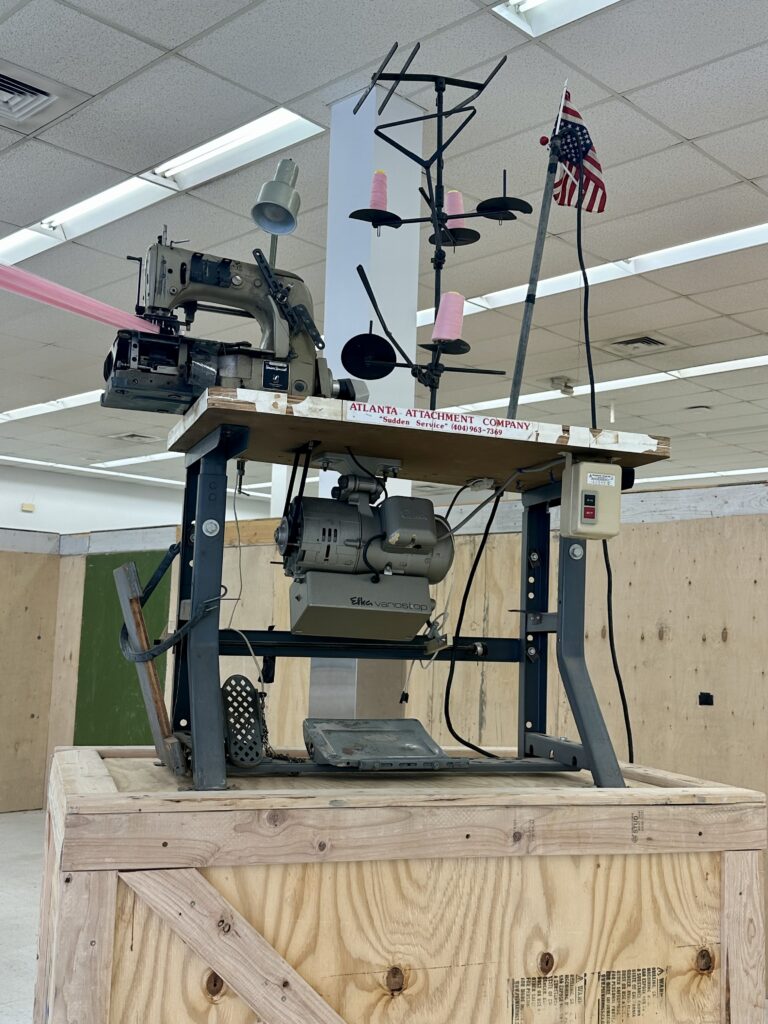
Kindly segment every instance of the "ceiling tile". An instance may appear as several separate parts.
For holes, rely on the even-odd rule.
[[[199,64],[217,71],[225,69],[227,77],[280,102],[286,102],[374,60],[380,60],[391,46],[393,29],[391,19],[382,16],[381,6],[373,0],[336,0],[332,6],[326,5],[320,17],[308,17],[304,0],[265,0],[252,10],[247,11],[184,49],[185,55]],[[414,3],[399,5],[397,13],[397,39],[403,44],[476,12],[476,7],[468,0],[442,0],[439,6]],[[297,54],[312,55],[298,60]]]
[[[161,50],[52,0],[31,0],[25,6],[4,21],[2,27],[2,46],[4,58],[87,93],[97,93],[143,67],[162,54]]]
[[[768,282],[764,280],[735,285],[725,288],[713,289],[691,296],[696,301],[707,307],[726,314],[741,314],[764,307],[766,303]]]
[[[703,194],[736,181],[733,174],[723,169],[691,146],[681,143],[660,152],[614,167],[606,177],[607,199],[605,217],[625,216],[688,197],[692,193]]]
[[[663,331],[664,336],[683,343],[689,347],[696,347],[714,343],[746,338],[754,332],[745,330],[744,326],[727,317],[718,317],[712,319],[686,324],[665,327]]]
[[[477,102],[477,115],[451,148],[448,156],[470,151],[485,144],[530,129],[531,146],[537,146],[541,130],[550,131],[558,108],[563,82],[567,77],[576,103],[585,107],[607,97],[607,92],[592,80],[582,75],[570,65],[566,65],[547,49],[532,41],[514,50],[512,56]],[[496,61],[489,61],[463,72],[480,82],[491,70]],[[413,95],[415,100],[432,109],[430,90],[423,90]],[[546,170],[544,166],[542,180]]]
[[[279,237],[277,265],[280,269],[291,270],[295,267],[304,267],[324,260],[325,249],[304,241],[292,234]],[[254,227],[245,234],[221,242],[218,248],[230,258],[253,263],[253,249],[257,247],[268,253],[269,247],[269,237]]]
[[[768,332],[768,309],[761,309],[748,312],[740,312],[734,315],[733,319],[740,323],[759,331]]]
[[[686,138],[692,139],[763,117],[768,103],[768,43],[753,48],[628,94],[631,102]],[[728,5],[721,5],[733,21],[739,20]],[[768,17],[768,8],[762,3],[764,16]]]
[[[476,296],[526,283],[529,277],[533,247],[525,244],[510,251],[493,254],[455,264],[449,259],[442,278],[444,290],[455,290],[468,297]],[[542,277],[554,276],[577,269],[575,249],[556,238],[547,240],[542,263]],[[420,280],[428,286],[432,279],[428,269],[429,252],[422,250],[424,272]],[[511,310],[517,307],[504,307]]]
[[[218,0],[214,3],[190,3],[186,0],[70,0],[72,5],[86,12],[150,39],[165,47],[173,48],[178,46],[249,4],[251,0]]]
[[[279,160],[283,157],[289,157],[297,163],[299,170],[297,186],[301,199],[298,234],[301,235],[302,212],[326,204],[328,199],[328,183],[329,133],[326,132],[254,163],[240,170],[194,189],[192,194],[248,218],[262,184],[273,177]]]
[[[768,174],[768,151],[765,145],[765,139],[768,128],[768,118],[757,121],[701,138],[697,142],[698,147],[745,178],[753,179]]]
[[[734,339],[713,344],[696,344],[692,342],[683,349],[676,349],[672,351],[656,350],[643,357],[643,365],[649,370],[669,370],[761,355],[768,353],[768,339],[761,335],[754,335],[747,338]],[[686,325],[690,327],[703,328],[716,321],[703,321],[698,324]],[[664,334],[671,334],[677,328],[666,328]]]
[[[24,261],[21,267],[44,278],[88,294],[96,287],[118,279],[125,274],[125,263],[122,259],[95,252],[76,242],[69,242]]]
[[[738,400],[747,402],[768,400],[768,388],[764,382],[760,384],[750,384],[732,388],[726,387],[723,392],[716,392],[721,393],[733,400]]]
[[[0,219],[23,226],[36,222],[125,179],[124,173],[57,148],[34,139],[26,139],[17,145],[0,153],[0,176],[3,186],[0,196]]]
[[[740,183],[702,196],[695,196],[611,221],[603,221],[598,214],[586,222],[584,233],[584,245],[587,250],[609,260],[624,259],[647,252],[768,221],[768,198],[746,183]],[[575,230],[564,232],[564,237],[572,241],[575,237]]]
[[[768,9],[762,0],[739,0],[737,10],[721,0],[690,0],[677,4],[664,0],[637,0],[632,3],[621,3],[547,35],[547,44],[574,63],[587,67],[595,77],[620,92],[663,78],[759,42],[768,38]]]
[[[601,320],[602,315],[652,304],[657,308],[661,305],[669,306],[668,300],[673,299],[672,293],[639,277],[630,277],[590,288],[590,318],[592,323]],[[568,325],[569,330],[575,318],[580,318],[583,299],[581,290],[574,290],[538,299],[534,308],[534,321],[540,326]],[[624,338],[632,335],[618,331]],[[582,330],[577,326],[578,337]],[[702,317],[707,315],[706,311],[702,311]],[[641,315],[636,310],[634,315]]]
[[[4,149],[20,141],[25,137],[24,135],[6,128],[0,126],[0,149]]]
[[[410,68],[411,73],[430,73],[453,77],[464,77],[464,70],[512,51],[530,40],[529,36],[516,28],[510,22],[502,21],[486,11],[444,29],[423,40],[418,54]],[[401,92],[405,94],[414,89],[401,87]],[[489,88],[493,88],[498,82],[498,77]]]
[[[614,338],[638,336],[683,323],[690,323],[714,317],[715,314],[686,298],[674,298],[666,301],[651,303],[639,307],[591,317],[591,332],[592,340],[597,342]],[[581,321],[577,320],[567,325],[557,325],[556,333],[571,332],[571,336],[578,336]],[[593,294],[599,293],[599,288],[606,287],[601,285]]]
[[[768,249],[764,246],[757,246],[749,249],[734,252],[668,268],[645,275],[648,279],[682,294],[693,294],[707,290],[713,290],[757,280],[768,277]]]
[[[43,138],[62,147],[134,172],[141,172],[258,117],[271,106],[268,102],[174,56],[169,56],[85,105],[41,134]]]
[[[247,214],[240,216],[202,201],[187,193],[170,197],[146,209],[114,222],[100,229],[81,236],[78,240],[82,245],[123,258],[129,255],[143,256],[148,246],[156,241],[164,226],[168,226],[168,238],[179,243],[188,242],[188,249],[209,249],[220,241],[243,233],[250,229],[256,234],[256,229]],[[229,256],[227,252],[221,251],[216,255]]]

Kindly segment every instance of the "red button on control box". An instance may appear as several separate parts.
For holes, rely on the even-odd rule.
[[[584,507],[583,512],[583,520],[596,520],[596,507]]]

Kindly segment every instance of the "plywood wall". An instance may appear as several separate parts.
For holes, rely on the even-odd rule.
[[[12,552],[0,552],[0,662],[2,709],[0,716],[0,811],[23,810],[42,806],[48,733],[59,580],[59,555]]]

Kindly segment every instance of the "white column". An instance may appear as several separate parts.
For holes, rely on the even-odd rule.
[[[278,518],[282,517],[287,492],[288,482],[290,474],[290,467],[286,465],[272,464],[271,480],[270,503],[269,514],[271,518]]]
[[[368,223],[349,219],[351,211],[369,207],[371,183],[375,170],[385,170],[388,182],[388,208],[403,218],[420,216],[425,208],[418,191],[421,183],[421,168],[373,133],[378,124],[421,115],[423,110],[404,98],[394,95],[380,119],[376,110],[386,92],[378,86],[356,115],[351,114],[358,95],[341,100],[331,107],[331,125],[324,323],[325,353],[335,376],[348,376],[340,361],[341,350],[350,337],[368,331],[369,321],[374,320],[374,334],[382,332],[355,268],[363,264],[387,325],[404,350],[414,359],[416,353],[420,225],[406,225],[398,229],[381,228],[380,236]],[[342,659],[313,659],[310,678],[310,717],[401,717],[403,706],[398,704],[407,664],[396,662],[358,662]],[[412,405],[416,386],[408,370],[399,369],[383,380],[367,382],[372,401],[401,406]],[[389,133],[412,152],[422,155],[422,124],[418,123],[395,128]],[[319,486],[321,495],[328,496],[336,475],[323,472]],[[389,493],[410,491],[409,483],[391,483]]]

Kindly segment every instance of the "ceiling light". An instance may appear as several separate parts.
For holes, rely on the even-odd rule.
[[[675,380],[679,380],[768,366],[768,355],[764,355],[683,368],[676,370],[664,371],[613,380],[597,382],[595,386],[596,393],[603,393],[635,388]],[[505,407],[508,403],[508,395],[504,397],[450,407],[446,411],[471,413]],[[519,405],[534,404],[561,399],[564,397],[560,389],[521,395]],[[589,395],[591,389],[589,383],[573,387],[573,395],[577,397]]]
[[[759,475],[768,477],[768,467],[758,467],[752,468],[714,471],[647,477],[637,477],[636,484],[656,483],[702,479],[710,479],[726,477]]]
[[[239,128],[160,165],[153,170],[126,180],[62,211],[50,215],[39,222],[0,239],[0,263],[13,265],[174,195],[302,141],[326,129],[282,107]]]
[[[601,264],[588,268],[587,274],[590,285],[594,285],[725,254],[768,243],[768,222],[758,225],[639,255],[625,260]],[[525,302],[529,285],[523,284],[465,300],[464,316]],[[537,298],[579,289],[583,286],[581,272],[575,272],[541,280],[537,287]],[[417,326],[425,326],[434,322],[434,309],[424,309],[417,313]]]
[[[619,0],[509,0],[493,7],[494,12],[531,36],[536,37],[577,20],[597,11],[610,6]]]
[[[48,461],[2,455],[0,455],[0,463],[16,464],[30,466],[34,468],[57,470],[106,478],[119,478],[124,480],[149,483],[156,485],[179,487],[186,486],[183,481],[127,473],[123,473],[83,466],[56,463]]]
[[[87,405],[99,403],[103,391],[99,389],[41,403],[0,412],[0,424],[7,422],[19,420]]]
[[[179,488],[185,487],[184,481],[130,473],[124,473],[111,470],[91,467],[57,463],[49,461],[10,456],[0,454],[0,464],[5,464],[27,466],[37,469],[57,471],[94,476],[98,478],[116,478],[122,481],[144,483],[159,486]],[[269,495],[252,494],[253,499],[269,500]],[[234,495],[234,490],[230,487],[227,494]]]
[[[173,181],[177,187],[184,189],[194,186],[304,140],[323,131],[322,127],[285,108],[281,107],[237,129],[163,163],[154,169],[153,174],[161,178]]]
[[[38,254],[59,244],[61,240],[55,237],[28,228],[24,228],[5,237],[0,240],[0,264],[13,265]]]
[[[166,452],[168,451],[155,454],[124,458],[90,464],[94,468],[109,468],[173,459],[183,458],[184,453],[178,452]]]
[[[49,231],[61,230],[62,240],[73,238],[98,228],[153,204],[175,193],[175,189],[150,182],[138,177],[132,177],[113,187],[96,194],[71,207],[43,219],[36,227]]]

